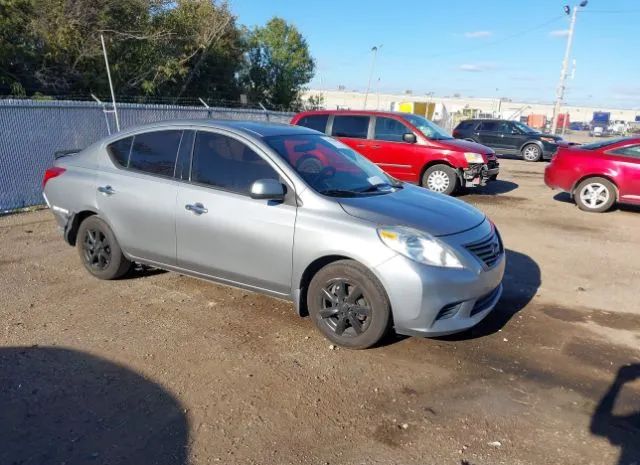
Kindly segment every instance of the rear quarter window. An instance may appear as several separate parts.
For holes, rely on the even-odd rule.
[[[459,130],[466,130],[471,129],[474,127],[475,123],[472,121],[464,121],[459,124],[456,129]]]
[[[112,143],[107,146],[107,151],[111,157],[112,160],[118,165],[122,167],[128,167],[129,159],[133,138],[134,137],[126,137],[128,138],[121,139]]]
[[[329,117],[329,115],[309,115],[311,116],[306,116],[300,119],[296,124],[302,126],[324,133],[326,132],[326,128]]]

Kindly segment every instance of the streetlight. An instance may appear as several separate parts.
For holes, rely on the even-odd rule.
[[[571,7],[567,5],[564,6],[564,10],[567,15],[571,15],[571,18],[567,44],[561,70],[560,80],[558,85],[556,102],[554,106],[551,133],[556,134],[558,123],[558,118],[566,87],[566,80],[568,72],[569,63],[577,15],[580,9],[586,7],[588,3],[588,0],[583,0],[580,4],[575,6],[572,11]]]
[[[373,54],[372,59],[369,76],[367,88],[365,95],[364,105],[364,109],[366,109],[367,101],[369,92],[370,92],[371,83],[375,66],[376,56],[377,58],[377,53],[380,48],[382,48],[382,44],[379,44],[381,45],[371,47],[371,50]]]

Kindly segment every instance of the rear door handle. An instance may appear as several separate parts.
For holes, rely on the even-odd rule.
[[[381,148],[381,146],[376,144],[377,145],[372,145],[371,148],[373,149],[377,149]]]
[[[107,186],[99,186],[97,190],[101,193],[107,195],[111,195],[115,193],[115,190],[109,185],[105,185]]]
[[[200,203],[197,203],[193,204],[189,204],[185,205],[185,209],[192,212],[197,215],[208,213],[208,209],[202,204]]]
[[[366,146],[366,144],[357,144],[356,147],[359,148],[365,148]]]

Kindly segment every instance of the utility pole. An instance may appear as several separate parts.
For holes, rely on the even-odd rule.
[[[107,52],[103,35],[101,34],[100,36],[105,62],[109,85],[112,99],[113,111],[114,112],[117,131],[120,131],[119,117],[117,112],[115,95],[112,81],[108,59]]]
[[[367,102],[369,91],[370,93],[371,83],[375,66],[376,59],[378,50],[383,46],[381,45],[377,45],[379,46],[373,46],[371,50],[373,53],[372,59],[369,76],[368,83],[365,95],[364,104],[364,109],[366,109]]]
[[[551,133],[555,134],[557,130],[561,104],[562,104],[566,87],[566,83],[573,40],[577,15],[580,9],[586,7],[588,2],[587,0],[583,0],[580,4],[575,6],[572,12],[569,6],[564,6],[565,13],[570,14],[571,16],[568,38],[560,76],[560,80],[558,85],[556,101],[554,106]],[[562,124],[566,124],[564,120]]]

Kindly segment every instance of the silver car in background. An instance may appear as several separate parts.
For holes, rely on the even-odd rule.
[[[121,132],[96,143],[78,153],[60,157],[44,175],[44,196],[68,243],[76,246],[86,270],[99,279],[116,279],[126,274],[135,262],[260,292],[292,301],[299,315],[309,314],[321,332],[334,343],[351,348],[367,348],[377,343],[392,326],[398,334],[430,336],[444,335],[469,329],[489,314],[501,296],[506,254],[497,229],[483,213],[459,200],[394,180],[369,161],[338,141],[308,128],[266,123],[199,120],[160,123]]]

